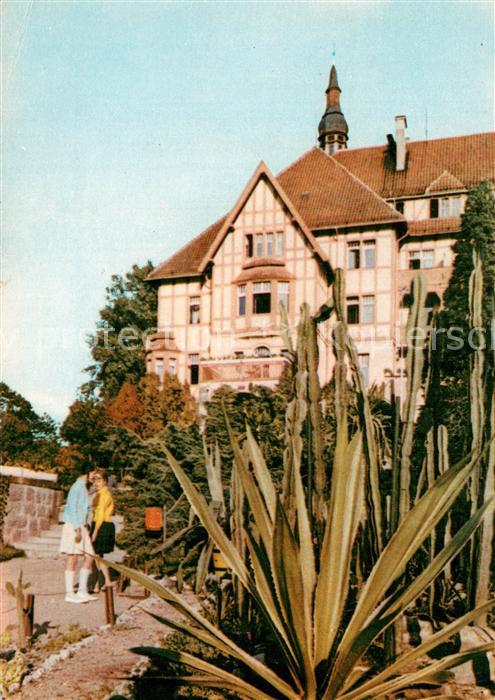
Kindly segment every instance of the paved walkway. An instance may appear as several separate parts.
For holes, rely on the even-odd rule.
[[[18,625],[14,598],[6,593],[5,585],[8,580],[16,585],[21,568],[23,572],[23,581],[32,583],[27,592],[35,594],[34,625],[57,627],[64,632],[70,624],[77,624],[90,630],[95,629],[106,623],[104,594],[100,593],[97,601],[77,605],[64,602],[64,580],[65,558],[58,557],[54,559],[37,559],[17,558],[0,564],[0,633],[10,624]],[[136,603],[136,599],[114,595],[115,609],[117,615]]]

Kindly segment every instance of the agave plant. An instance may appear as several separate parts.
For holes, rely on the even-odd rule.
[[[362,406],[362,423],[351,435],[347,418],[347,402],[343,390],[346,379],[346,356],[355,373],[354,351],[339,310],[342,294],[338,294],[327,308],[335,315],[337,430],[335,450],[332,465],[322,465],[319,443],[318,387],[315,382],[315,352],[305,347],[312,321],[305,306],[302,310],[298,341],[294,399],[288,407],[284,483],[278,492],[257,442],[247,425],[244,446],[228,426],[234,458],[233,480],[250,514],[248,519],[238,517],[230,535],[218,521],[207,502],[166,447],[165,455],[195,513],[226,561],[235,582],[264,618],[276,646],[276,665],[249,653],[179,596],[144,574],[113,564],[167,602],[184,617],[183,622],[159,617],[166,625],[199,640],[236,661],[245,672],[237,674],[187,653],[164,648],[137,648],[138,653],[185,664],[194,671],[180,681],[228,690],[243,698],[270,700],[277,698],[316,700],[375,698],[435,679],[444,670],[465,662],[478,653],[494,649],[495,642],[433,662],[414,671],[413,662],[455,634],[459,629],[495,606],[493,599],[448,625],[414,649],[397,657],[385,668],[372,668],[367,653],[372,645],[432,583],[471,538],[492,502],[485,502],[411,581],[406,566],[428,539],[477,468],[484,451],[479,449],[444,471],[414,503],[401,509],[398,526],[385,543],[379,530],[381,514],[371,509],[378,506],[375,435],[362,382],[356,382]],[[357,592],[352,584],[359,533],[366,521],[377,531],[375,563]],[[301,471],[303,437],[309,419],[311,426],[311,442],[316,448],[314,494],[309,499]],[[407,432],[407,458],[412,437]]]

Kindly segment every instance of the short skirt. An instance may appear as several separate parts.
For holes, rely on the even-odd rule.
[[[115,527],[113,522],[103,522],[100,527],[93,543],[94,550],[98,555],[110,553],[115,549]],[[91,527],[91,534],[92,536],[95,528],[95,523],[93,520]]]
[[[94,555],[94,550],[87,527],[82,527],[81,532],[82,538],[80,542],[76,543],[76,528],[70,523],[66,522],[63,526],[60,546],[59,549],[60,553],[69,554],[75,554],[79,555],[83,554]]]

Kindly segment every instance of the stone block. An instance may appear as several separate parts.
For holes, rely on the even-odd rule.
[[[40,531],[39,521],[36,519],[32,519],[29,523],[27,528],[28,534],[30,537],[37,536],[39,535]]]
[[[46,530],[50,528],[51,523],[49,518],[44,517],[38,519],[38,523],[40,531]]]
[[[8,501],[9,503],[13,502],[17,502],[22,500],[22,495],[23,487],[18,484],[10,484],[9,490]]]
[[[30,502],[34,501],[35,495],[34,488],[29,486],[25,488],[24,498],[23,500]]]

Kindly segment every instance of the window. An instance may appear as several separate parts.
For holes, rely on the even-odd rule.
[[[363,377],[364,384],[366,388],[369,386],[369,378],[370,362],[370,358],[369,354],[358,354],[358,360],[359,368]]]
[[[360,300],[358,297],[347,297],[347,323],[350,325],[362,323],[374,323],[375,319],[375,297],[371,295],[367,296],[363,296]]]
[[[356,269],[360,268],[360,244],[357,240],[356,242],[348,242],[348,269]]]
[[[451,206],[450,215],[454,217],[459,217],[461,214],[461,197],[457,196],[458,197],[452,197],[450,201]]]
[[[245,355],[243,350],[239,351],[235,351],[234,354],[235,359],[243,359]]]
[[[279,258],[283,256],[284,238],[284,234],[280,232],[279,231],[276,235],[276,254]]]
[[[422,263],[421,267],[426,269],[433,268],[434,266],[434,252],[433,248],[428,250],[423,250],[422,253]]]
[[[395,208],[399,213],[403,214],[404,212],[404,201],[396,201],[395,204]]]
[[[409,269],[428,269],[434,267],[434,252],[433,248],[428,250],[423,250],[409,251]]]
[[[375,240],[367,240],[363,242],[364,254],[364,267],[368,269],[375,267],[375,255],[376,245]]]
[[[253,284],[253,314],[261,314],[270,313],[271,309],[271,282],[259,282]]]
[[[189,324],[200,324],[200,297],[191,297],[189,301]]]
[[[190,378],[190,385],[197,385],[199,382],[199,354],[189,354],[188,357],[189,372]]]
[[[262,257],[263,255],[263,238],[264,238],[263,234],[256,234],[256,256],[258,257]]]
[[[360,311],[359,302],[359,297],[348,297],[347,300],[347,324],[358,324],[359,322]]]
[[[253,235],[251,234],[247,234],[245,238],[245,252],[246,258],[252,258],[253,256]]]
[[[176,373],[176,359],[174,358],[169,358],[168,367],[168,373],[171,375],[175,375]]]
[[[269,257],[273,256],[273,235],[272,233],[268,233],[267,235],[266,233],[266,255]]]
[[[362,301],[361,307],[362,314],[361,323],[374,323],[375,319],[375,297],[371,295],[369,296],[363,296],[361,301]]]
[[[163,378],[164,366],[163,360],[164,359],[160,358],[156,360],[155,365],[155,372],[158,376],[161,382]]]
[[[368,269],[375,267],[375,254],[376,244],[375,240],[366,240],[362,242],[356,241],[348,242],[348,269],[358,269],[362,267]]]
[[[289,282],[278,282],[278,303],[283,305],[286,311],[290,310],[289,309]]]
[[[260,346],[255,348],[254,353],[255,357],[269,357],[271,356],[271,352],[269,348],[265,346]]]
[[[238,288],[238,316],[242,316],[246,314],[246,285],[240,285]]]
[[[457,217],[461,215],[461,196],[452,196],[450,197],[435,198],[430,200],[430,218],[438,218]]]
[[[439,213],[440,218],[445,218],[449,217],[450,211],[450,203],[449,198],[442,198],[440,201],[440,215]]]

